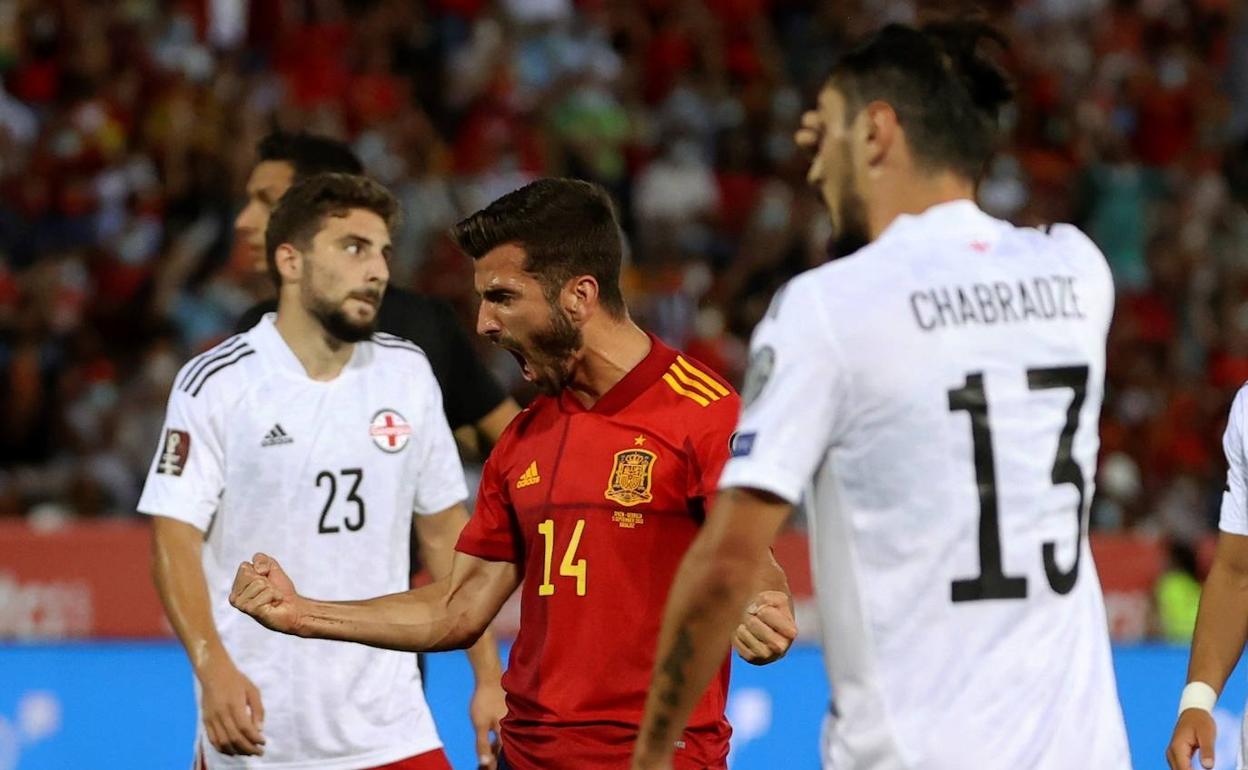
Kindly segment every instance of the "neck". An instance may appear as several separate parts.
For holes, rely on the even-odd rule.
[[[874,241],[899,216],[920,214],[933,206],[957,200],[974,200],[974,185],[970,180],[950,172],[942,171],[932,175],[912,176],[879,186],[873,204],[868,206],[867,218],[870,237]]]
[[[283,293],[280,298],[275,326],[280,335],[299,361],[310,378],[317,381],[327,381],[335,379],[346,365],[352,355],[354,344],[342,341],[329,334],[318,320],[305,310],[296,300]]]
[[[623,319],[605,319],[601,322],[586,324],[582,331],[584,342],[575,362],[572,382],[567,387],[584,407],[590,408],[631,371],[650,353],[651,339],[626,314]]]

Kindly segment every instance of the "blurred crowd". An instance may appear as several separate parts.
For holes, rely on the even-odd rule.
[[[887,21],[924,19],[927,4],[899,0],[0,0],[0,514],[36,520],[131,515],[154,448],[171,379],[183,360],[229,334],[236,318],[269,288],[233,247],[232,228],[256,142],[275,125],[345,138],[405,207],[391,280],[451,300],[472,323],[471,265],[444,238],[446,226],[539,175],[568,175],[599,181],[619,201],[632,247],[625,279],[630,306],[643,325],[739,382],[749,333],[776,288],[793,274],[827,260],[828,220],[804,182],[806,167],[790,137],[833,62],[851,41]],[[1248,13],[1234,0],[1024,0],[977,4],[1013,41],[1003,61],[1019,83],[1019,105],[1006,116],[1007,142],[980,186],[981,204],[992,213],[1026,225],[1067,220],[1081,225],[1106,252],[1119,288],[1102,430],[1103,452],[1092,526],[1153,532],[1195,542],[1215,525],[1225,469],[1219,442],[1230,400],[1248,373]],[[514,363],[485,350],[502,381],[519,389]]]

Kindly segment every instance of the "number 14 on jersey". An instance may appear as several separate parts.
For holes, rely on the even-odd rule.
[[[571,538],[560,565],[559,574],[566,577],[574,577],[576,581],[575,590],[577,596],[586,596],[587,564],[584,558],[576,559],[576,554],[585,526],[585,519],[578,519],[575,524]],[[539,596],[552,596],[557,588],[551,581],[552,557],[554,548],[555,530],[555,520],[547,519],[538,524],[538,532],[542,535],[544,543],[543,581],[538,588]]]

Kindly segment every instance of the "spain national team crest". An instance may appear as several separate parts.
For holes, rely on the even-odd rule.
[[[631,506],[651,502],[653,498],[651,491],[653,470],[657,455],[650,451],[642,449],[628,449],[615,453],[614,463],[605,496],[609,500],[624,506]]]
[[[375,444],[381,449],[389,453],[396,453],[404,449],[408,442],[412,431],[410,424],[397,411],[390,409],[382,409],[375,414],[371,422],[369,433]]]

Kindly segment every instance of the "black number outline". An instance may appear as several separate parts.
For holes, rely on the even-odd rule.
[[[348,531],[355,532],[363,528],[366,520],[366,508],[365,501],[357,494],[363,478],[363,470],[359,468],[351,468],[338,471],[343,476],[353,476],[354,480],[345,498],[347,502],[356,503],[358,517],[354,522],[350,519],[344,517],[342,523]],[[318,526],[318,534],[334,534],[342,531],[339,526],[327,525],[326,520],[337,494],[337,477],[332,471],[324,470],[317,474],[315,486],[320,489],[323,479],[328,479],[330,483],[329,493],[319,519]]]
[[[357,506],[359,516],[357,522],[353,525],[349,519],[344,519],[344,524],[348,530],[354,532],[359,530],[365,525],[365,503],[356,493],[362,481],[363,475],[363,470],[359,468],[354,468],[350,469],[343,469],[340,473],[344,476],[355,476],[354,480],[345,500],[349,502],[354,502]]]
[[[989,408],[984,387],[982,372],[968,374],[963,388],[948,390],[949,411],[967,411],[970,418],[975,472],[979,504],[978,543],[980,570],[977,577],[953,580],[951,586],[951,601],[958,602],[998,599],[1021,599],[1027,597],[1027,580],[1025,576],[1008,576],[1003,572],[994,456],[989,417]]]
[[[1058,566],[1055,558],[1056,542],[1044,542],[1042,549],[1046,576],[1050,585],[1057,594],[1064,595],[1072,591],[1077,581],[1081,560],[1086,510],[1085,476],[1082,469],[1073,458],[1073,439],[1079,426],[1080,414],[1086,395],[1090,367],[1083,365],[1027,370],[1029,390],[1068,388],[1074,392],[1067,410],[1065,423],[1059,438],[1058,446],[1050,478],[1054,485],[1073,484],[1079,495],[1075,512],[1077,533],[1074,562],[1069,570],[1064,572]]]
[[[317,488],[321,488],[321,484],[323,477],[329,479],[330,485],[330,490],[320,517],[318,527],[318,534],[330,534],[337,533],[341,531],[338,527],[328,527],[326,524],[326,518],[331,508],[337,492],[337,481],[335,475],[331,472],[327,470],[318,473],[315,484]]]
[[[957,602],[993,599],[1019,599],[1027,596],[1026,576],[1005,576],[1002,563],[998,503],[995,474],[995,465],[987,396],[984,388],[982,372],[968,373],[964,387],[948,390],[949,411],[967,411],[971,421],[974,462],[980,512],[978,530],[980,573],[976,578],[958,579],[951,582],[951,601]],[[1073,442],[1080,423],[1080,415],[1086,396],[1089,374],[1088,365],[1068,366],[1030,369],[1026,371],[1029,391],[1069,388],[1073,393],[1059,439],[1050,478],[1053,485],[1072,484],[1079,495],[1075,510],[1077,533],[1074,562],[1068,570],[1062,571],[1056,561],[1056,543],[1048,540],[1041,545],[1047,583],[1059,595],[1069,594],[1077,583],[1081,562],[1087,502],[1084,472],[1073,456]]]

